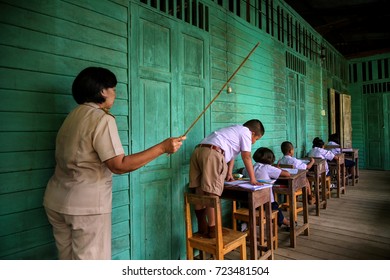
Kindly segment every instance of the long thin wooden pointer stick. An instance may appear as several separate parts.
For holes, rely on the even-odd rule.
[[[187,130],[182,136],[186,136],[188,133],[196,123],[211,105],[217,98],[228,84],[233,78],[249,58],[258,46],[260,43],[259,41],[253,48],[250,52],[241,63],[239,66],[229,78],[225,83],[217,94],[211,101],[204,109],[196,119],[190,126]]]

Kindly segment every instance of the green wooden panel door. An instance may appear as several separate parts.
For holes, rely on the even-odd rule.
[[[295,74],[291,72],[289,74],[288,72],[287,83],[287,119],[287,140],[291,142],[294,146],[296,150],[296,153],[298,148],[297,143],[297,90],[298,88],[297,83],[296,74]]]
[[[207,85],[208,74],[205,70],[208,63],[205,57],[208,51],[208,43],[204,43],[204,38],[197,36],[193,29],[184,30],[183,24],[173,19],[140,6],[134,5],[131,8],[131,63],[131,129],[132,149],[133,153],[147,148],[171,136],[181,136],[185,131],[186,125],[193,120],[196,110],[203,105],[204,96]],[[183,202],[183,193],[188,172],[183,170],[182,166],[187,159],[193,141],[189,139],[178,153],[168,156],[161,156],[144,167],[131,174],[130,198],[131,202],[131,259],[185,259],[185,240]]]
[[[383,101],[384,107],[384,123],[382,128],[383,130],[385,147],[384,152],[384,169],[386,170],[390,170],[390,94],[385,92],[384,97],[384,103]]]
[[[383,127],[383,99],[381,95],[366,95],[364,99],[365,103],[366,121],[365,136],[366,134],[366,169],[384,169],[384,156]]]
[[[295,148],[295,156],[300,157],[305,156],[306,152],[307,152],[305,140],[306,130],[305,105],[304,107],[305,99],[305,92],[304,79],[296,74],[292,72],[289,72],[287,78],[287,90],[288,94],[287,109],[287,135],[288,141],[292,142]]]
[[[298,149],[296,153],[296,157],[304,157],[310,149],[311,148],[309,145],[309,149],[306,146],[306,109],[305,104],[306,100],[305,95],[306,95],[305,84],[305,78],[302,76],[299,77],[298,105],[298,128],[297,141],[297,145]]]

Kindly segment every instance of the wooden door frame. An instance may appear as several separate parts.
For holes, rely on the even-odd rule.
[[[329,135],[336,133],[339,135],[340,141],[340,145],[344,148],[353,148],[352,139],[352,134],[351,111],[351,96],[347,94],[343,94],[339,92],[332,88],[329,88],[328,102],[329,110]]]

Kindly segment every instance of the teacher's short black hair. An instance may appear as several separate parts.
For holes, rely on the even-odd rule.
[[[99,67],[87,67],[80,72],[75,79],[72,86],[72,94],[75,100],[78,104],[82,104],[86,102],[103,103],[105,100],[101,93],[103,89],[112,88],[116,86],[117,82],[116,75],[109,70],[105,68]]]

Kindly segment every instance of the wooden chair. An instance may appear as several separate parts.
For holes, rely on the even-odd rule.
[[[240,259],[245,261],[247,257],[246,252],[246,239],[247,233],[245,233],[222,227],[222,222],[220,200],[218,196],[208,196],[186,193],[185,194],[185,212],[186,234],[187,260],[194,260],[194,249],[204,252],[209,253],[214,256],[214,259],[223,260],[225,255],[235,249],[240,248]],[[191,205],[202,205],[214,208],[215,218],[215,226],[216,238],[210,238],[204,237],[200,234],[193,232],[191,213]]]
[[[326,190],[326,195],[327,199],[330,199],[331,197],[331,188],[330,190],[331,184],[331,178],[330,176],[326,176],[325,178]],[[314,174],[313,176],[309,176],[307,177],[310,183],[311,188],[314,184],[315,180]],[[320,180],[320,184],[321,186],[321,182]],[[320,187],[320,191],[321,193],[321,189]]]
[[[249,222],[249,209],[244,207],[237,208],[237,204],[235,200],[234,202],[233,200],[232,207],[233,230],[237,230],[237,221],[248,222]],[[272,236],[273,248],[276,249],[278,248],[278,227],[277,220],[278,210],[274,210],[273,212],[272,210],[272,218],[271,216],[273,228],[272,231]],[[262,227],[260,230],[261,234],[260,238],[260,242],[259,242],[261,246],[266,246],[267,244],[265,240],[264,239],[265,232],[264,227],[266,223],[265,215],[262,219],[263,221],[261,224],[261,219],[260,217],[261,213],[260,209],[256,213],[256,223]]]
[[[298,203],[298,198],[302,196],[302,189],[299,189],[295,194],[293,198],[297,202],[296,205],[296,214],[294,218],[296,222],[297,220],[297,215],[298,213],[303,211],[303,205]],[[278,188],[274,188],[275,200],[275,201],[279,203],[279,205],[280,208],[287,210],[289,209],[289,199],[290,199],[287,195],[286,200],[286,202],[282,203],[280,203],[278,201]],[[293,165],[289,164],[279,164],[278,167],[283,168],[288,168],[292,169],[294,168]]]
[[[346,192],[346,183],[348,180],[345,176],[347,172],[346,173],[345,164],[345,155],[343,154],[338,154],[338,158],[337,160],[333,160],[328,162],[330,177],[331,183],[335,184],[336,185],[337,195],[338,199],[340,196],[340,194],[345,194]]]

